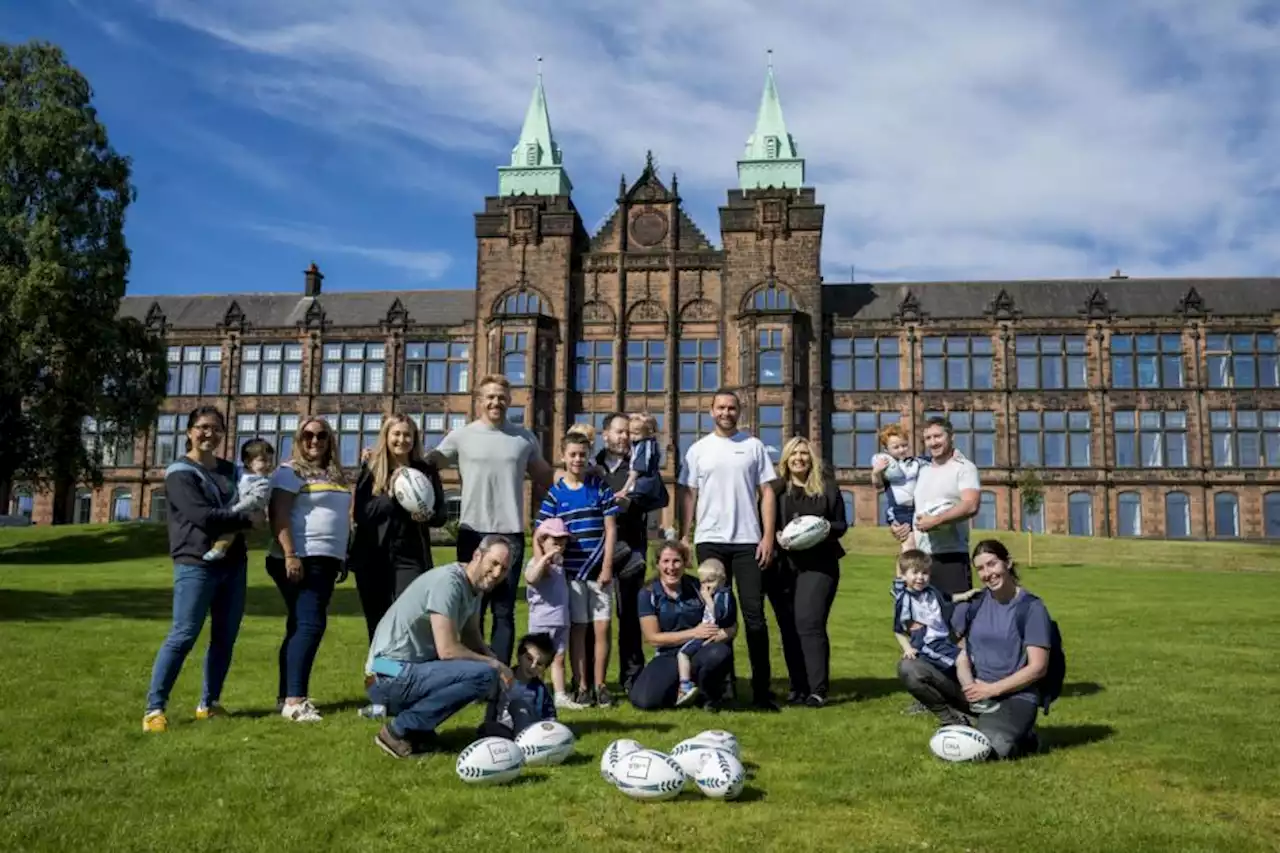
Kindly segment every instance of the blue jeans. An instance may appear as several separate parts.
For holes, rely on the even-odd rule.
[[[393,735],[402,738],[411,733],[423,734],[434,732],[439,725],[470,703],[488,697],[497,676],[496,670],[488,664],[467,660],[450,660],[405,664],[399,676],[393,677],[378,675],[367,691],[371,702],[384,705],[394,720],[387,726]]]
[[[187,656],[194,646],[207,616],[211,616],[210,642],[205,659],[201,705],[218,701],[232,660],[232,652],[244,612],[246,588],[246,566],[243,562],[235,565],[204,568],[199,566],[174,564],[173,620],[172,626],[155,659],[148,697],[147,710],[163,710]]]
[[[278,655],[278,701],[290,697],[307,697],[311,671],[327,626],[327,610],[342,561],[332,557],[302,557],[303,575],[297,582],[287,579],[284,559],[269,556],[266,561],[267,572],[275,582],[285,601],[288,613],[285,633]]]
[[[524,538],[522,533],[510,534],[498,534],[507,538],[510,551],[510,566],[502,582],[483,595],[480,616],[482,625],[485,610],[490,609],[492,616],[492,624],[489,644],[497,659],[507,665],[511,664],[515,641],[515,614],[517,594],[523,563]],[[489,534],[464,528],[459,530],[456,546],[457,561],[465,565],[470,561],[483,538]]]

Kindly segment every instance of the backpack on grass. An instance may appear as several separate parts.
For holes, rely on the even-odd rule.
[[[1064,685],[1066,672],[1066,661],[1061,633],[1057,622],[1050,617],[1050,646],[1048,650],[1048,663],[1045,675],[1031,685],[1037,692],[1039,705],[1047,717],[1051,705],[1060,697]],[[1025,638],[1026,621],[1031,603],[1040,599],[1023,589],[1023,595],[1015,606],[1015,618],[1020,638]],[[983,602],[990,597],[990,592],[985,590],[970,602],[965,614],[964,629],[961,638],[967,638],[977,612]],[[968,651],[972,659],[972,650]]]

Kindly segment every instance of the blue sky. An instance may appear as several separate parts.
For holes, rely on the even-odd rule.
[[[1273,275],[1280,257],[1280,18],[1276,2],[1133,0],[1120,4],[992,0],[977,7],[934,0],[775,3],[764,0],[652,0],[643,4],[586,0],[12,0],[0,14],[0,39],[56,41],[90,80],[114,146],[133,157],[138,196],[127,225],[134,261],[129,292],[141,294],[299,289],[306,263],[318,261],[329,289],[464,288],[474,285],[473,221],[517,137],[541,54],[553,124],[586,226],[593,231],[609,213],[621,172],[635,178],[651,148],[665,178],[677,170],[687,209],[717,243],[717,213],[754,120],[768,47],[773,49],[785,114],[827,214],[823,261],[828,280],[899,280],[1105,276],[1118,266],[1131,275]]]

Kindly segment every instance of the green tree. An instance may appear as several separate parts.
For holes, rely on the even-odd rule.
[[[100,457],[81,440],[86,418],[96,419],[103,444],[127,441],[151,423],[164,392],[166,369],[162,343],[135,320],[117,317],[131,258],[123,234],[126,209],[134,197],[129,160],[114,150],[91,102],[92,88],[55,45],[35,41],[21,45],[0,44],[0,428],[0,507],[6,507],[16,478],[55,488],[55,523],[66,519],[69,489],[78,481],[101,482]]]
[[[1029,567],[1033,565],[1033,532],[1026,520],[1028,516],[1033,516],[1039,513],[1043,507],[1044,497],[1044,485],[1038,474],[1034,470],[1028,469],[1019,477],[1017,483],[1022,503],[1023,526],[1027,533],[1028,539],[1028,558],[1027,562]]]

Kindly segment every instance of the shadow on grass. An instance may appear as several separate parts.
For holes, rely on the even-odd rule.
[[[1097,724],[1076,724],[1074,725],[1037,725],[1036,731],[1045,747],[1051,751],[1079,747],[1107,740],[1117,732],[1112,726]]]
[[[1091,696],[1103,692],[1105,689],[1102,685],[1095,682],[1079,682],[1065,684],[1061,693],[1061,697],[1068,697],[1075,698]]]
[[[96,532],[74,533],[24,542],[0,550],[3,563],[14,565],[85,564],[106,563],[156,557],[166,557],[168,553],[167,527],[162,524],[119,524]]]
[[[169,620],[172,616],[172,590],[161,587],[138,588],[94,588],[62,592],[38,590],[5,590],[0,599],[0,621],[34,622],[106,617],[116,617],[145,620]],[[246,592],[245,616],[277,616],[283,619],[286,614],[284,603],[278,591],[270,587],[252,586]],[[328,611],[330,615],[357,616],[363,614],[354,585],[349,581],[335,589]]]
[[[639,730],[657,733],[669,731],[676,727],[671,723],[627,720],[603,719],[585,719],[579,720],[571,719],[564,722],[577,736],[598,733],[633,732]]]

